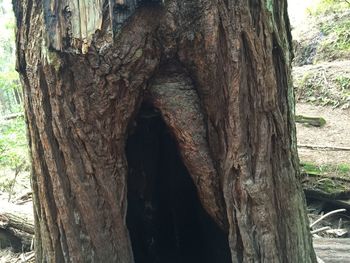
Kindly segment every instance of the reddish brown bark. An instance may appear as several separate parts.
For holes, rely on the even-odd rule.
[[[308,227],[304,199],[297,179],[298,169],[293,112],[293,100],[290,73],[290,51],[291,43],[286,1],[189,1],[168,0],[164,6],[147,5],[139,8],[112,37],[108,9],[101,11],[103,24],[85,43],[66,30],[78,26],[70,24],[79,13],[73,9],[69,15],[61,16],[63,4],[52,5],[60,26],[52,29],[53,22],[47,18],[41,1],[14,1],[18,29],[17,36],[18,67],[23,84],[33,166],[33,182],[36,224],[37,262],[134,262],[131,244],[125,220],[127,205],[127,167],[125,148],[129,129],[144,99],[160,110],[164,120],[176,139],[183,160],[192,178],[204,209],[227,233],[233,262],[316,262]],[[52,1],[46,0],[43,6],[49,6]]]

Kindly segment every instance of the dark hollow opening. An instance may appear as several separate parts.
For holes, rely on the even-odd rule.
[[[0,249],[9,249],[16,253],[18,253],[22,251],[22,243],[20,239],[16,236],[10,230],[0,229]],[[23,246],[23,250],[28,252],[28,248]]]
[[[127,144],[126,150],[129,169],[128,180],[128,200],[127,223],[131,239],[133,251],[136,263],[207,263],[218,262],[222,263],[231,262],[228,243],[226,235],[207,214],[202,207],[198,198],[195,186],[179,154],[176,143],[158,112],[150,106],[143,105],[136,120],[136,125],[130,133]]]

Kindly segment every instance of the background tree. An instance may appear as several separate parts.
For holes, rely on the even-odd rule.
[[[2,115],[6,115],[12,113],[16,113],[22,110],[22,94],[19,81],[18,73],[16,72],[14,67],[15,63],[15,48],[14,31],[15,27],[13,14],[11,11],[11,1],[0,1],[0,29],[1,33],[0,40],[0,111]]]
[[[213,1],[199,0],[137,1],[54,1],[14,0],[14,8],[17,19],[17,47],[18,67],[23,85],[33,167],[32,181],[34,194],[36,226],[36,249],[38,262],[169,262],[196,262],[218,256],[225,262],[315,262],[303,195],[298,180],[298,164],[293,116],[293,94],[290,76],[291,40],[286,1]],[[191,220],[190,226],[198,226],[195,231],[185,227]],[[209,242],[214,235],[219,242]]]

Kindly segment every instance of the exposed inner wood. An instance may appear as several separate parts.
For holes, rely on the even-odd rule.
[[[66,50],[72,50],[77,49],[84,53],[91,42],[96,31],[102,29],[103,11],[104,0],[57,0],[47,1],[49,0],[43,1],[45,22],[48,34],[49,47],[59,51]]]
[[[45,25],[47,30],[47,43],[49,48],[59,51],[79,53],[86,54],[96,33],[102,30],[103,25],[103,21],[109,20],[109,34],[114,35],[116,31],[119,31],[128,18],[135,13],[136,8],[140,6],[162,4],[161,0],[76,0],[43,0]]]
[[[176,60],[171,62],[161,66],[161,70],[156,74],[150,84],[149,99],[160,111],[165,121],[176,139],[183,160],[197,188],[200,199],[205,209],[219,225],[223,228],[228,225],[224,209],[224,202],[223,197],[220,193],[221,182],[213,162],[209,148],[203,112],[197,92],[194,87],[193,82]]]

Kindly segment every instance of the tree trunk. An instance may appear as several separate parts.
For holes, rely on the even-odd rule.
[[[297,178],[299,173],[295,134],[293,96],[291,80],[291,40],[286,0],[272,1],[215,1],[195,0],[135,1],[91,0],[55,1],[13,0],[17,21],[17,42],[18,68],[24,88],[26,113],[33,166],[32,181],[35,209],[37,262],[210,262],[209,257],[217,255],[225,262],[316,262],[309,231],[304,198]],[[208,251],[208,257],[197,254]]]

